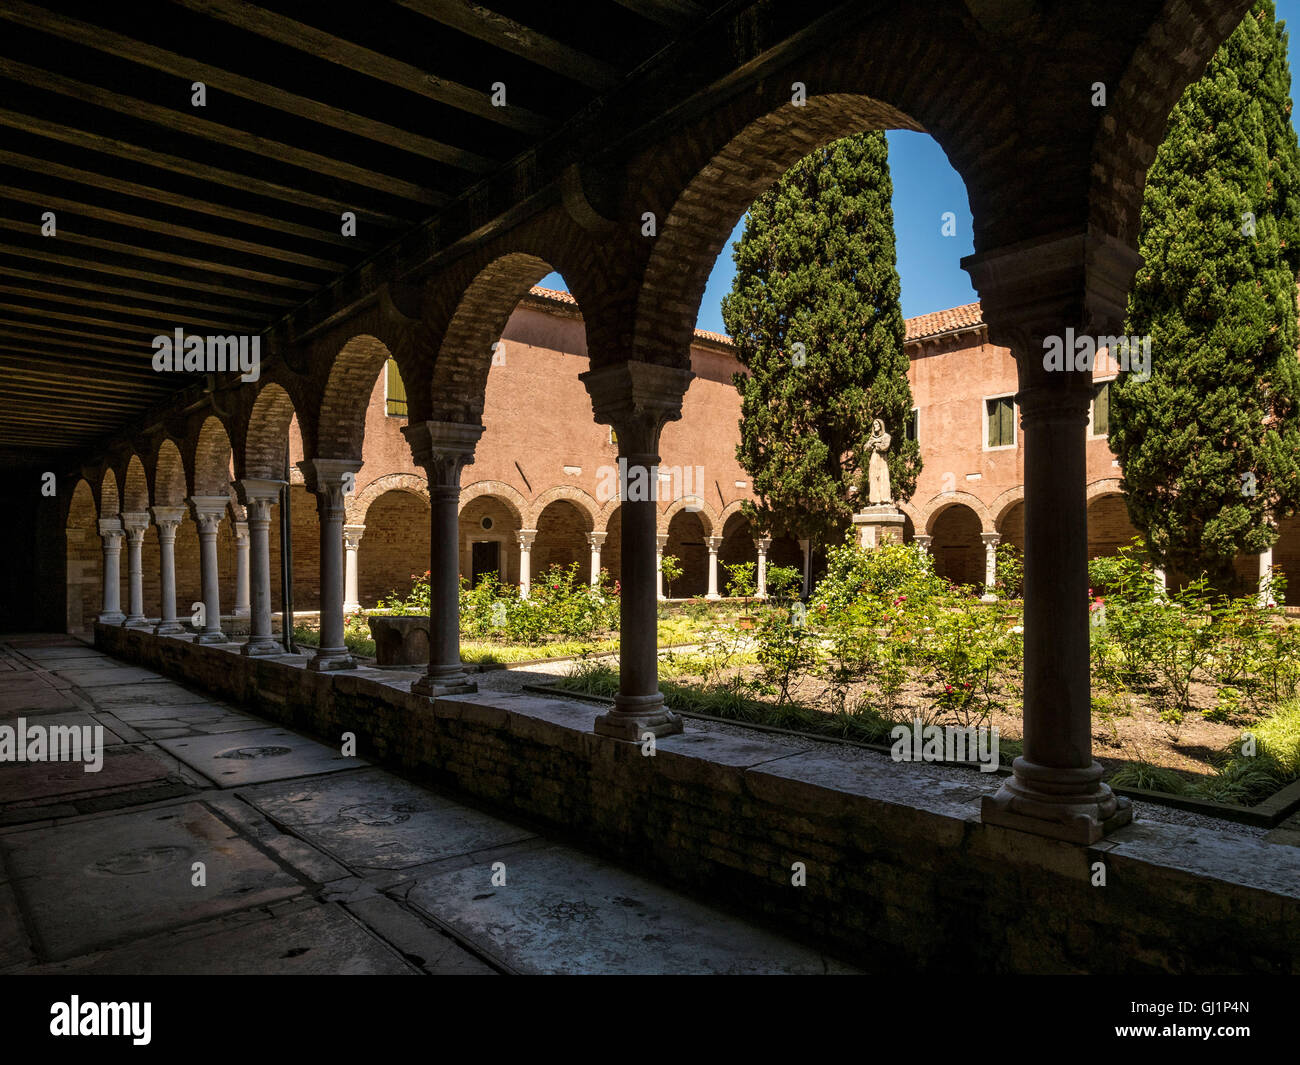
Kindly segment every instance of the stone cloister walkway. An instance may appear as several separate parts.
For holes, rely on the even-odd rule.
[[[125,664],[68,636],[33,636],[0,642],[0,725],[103,726],[103,768],[88,774],[80,762],[0,763],[0,973],[68,972],[106,974],[255,973],[451,974],[534,973],[818,973],[853,971],[811,949],[516,824],[482,812],[146,670]],[[203,862],[206,886],[194,886],[195,862]],[[494,864],[506,881],[493,883]]]

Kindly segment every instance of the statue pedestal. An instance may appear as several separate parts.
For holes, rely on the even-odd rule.
[[[872,549],[888,541],[903,542],[905,515],[890,504],[878,504],[854,514],[852,520],[857,529],[859,546],[865,549]]]

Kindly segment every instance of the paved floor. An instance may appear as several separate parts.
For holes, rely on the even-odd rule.
[[[803,946],[519,826],[450,799],[153,673],[121,663],[70,637],[29,637],[0,642],[0,726],[103,727],[103,767],[87,773],[82,762],[0,762],[0,972],[187,973],[819,973],[852,971]]]

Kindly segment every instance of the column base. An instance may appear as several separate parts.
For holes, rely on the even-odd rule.
[[[716,601],[722,599],[721,595],[717,593],[710,593],[705,595],[704,599],[711,601]]]
[[[236,618],[247,618],[251,616],[250,608],[246,607],[237,607],[234,610],[232,616]]]
[[[125,619],[125,615],[120,612],[100,613],[97,619],[97,623],[108,625],[120,625]]]
[[[355,669],[358,664],[346,648],[319,649],[313,658],[307,663],[306,668],[311,671],[322,672],[350,669]]]
[[[980,597],[980,602],[986,604],[993,604],[998,601],[996,595],[988,593]]]
[[[354,613],[361,610],[361,603],[350,603],[344,602],[342,609],[344,614],[346,615]]]
[[[597,734],[632,742],[642,742],[646,733],[652,733],[656,738],[682,733],[684,729],[682,718],[668,710],[664,705],[662,694],[657,692],[650,696],[616,696],[614,708],[595,718],[594,730]]]
[[[240,653],[244,656],[278,655],[286,653],[282,644],[269,637],[264,638],[251,639],[241,647]]]
[[[1117,796],[1101,781],[1102,767],[1095,761],[1087,769],[1065,769],[1036,765],[1019,756],[1013,763],[1014,775],[1004,782],[996,794],[984,797],[981,804],[982,822],[1079,844],[1092,845],[1132,820],[1133,812],[1130,800]]]
[[[193,642],[197,644],[221,644],[230,642],[224,632],[220,631],[211,632],[205,631],[195,636]]]
[[[184,634],[188,631],[177,620],[171,621],[160,621],[152,630],[155,635],[177,635]]]
[[[410,689],[412,693],[433,699],[446,696],[477,693],[478,687],[462,669],[455,668],[439,673],[426,673],[412,682]]]
[[[120,623],[121,627],[140,627],[149,625],[149,620],[146,616],[142,615],[129,615],[124,617]]]

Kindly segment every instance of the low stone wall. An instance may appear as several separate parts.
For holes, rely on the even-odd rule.
[[[755,912],[875,971],[996,972],[1300,972],[1300,848],[1185,827],[1138,821],[1095,847],[1084,848],[980,823],[977,798],[993,785],[979,775],[942,780],[865,751],[827,746],[800,752],[764,739],[693,731],[659,740],[656,754],[593,733],[594,705],[515,694],[485,693],[428,701],[405,690],[410,681],[373,669],[319,675],[303,669],[303,658],[244,659],[233,645],[211,647],[123,628],[96,626],[96,644],[105,651],[199,686],[332,744],[354,731],[360,754],[568,834],[627,864],[676,882],[708,901]],[[806,885],[792,885],[794,863],[805,865]],[[1094,886],[1097,862],[1104,871],[1106,886]]]

